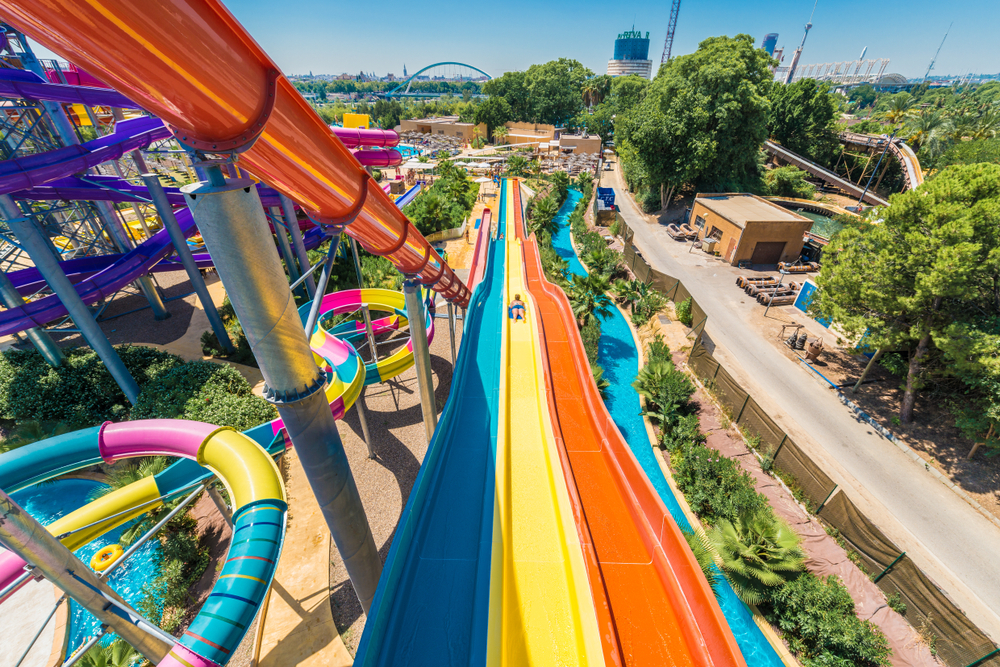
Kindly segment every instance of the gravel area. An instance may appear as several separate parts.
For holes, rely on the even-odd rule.
[[[370,432],[377,459],[369,460],[356,410],[351,410],[344,421],[337,423],[383,563],[387,556],[398,521],[427,449],[418,394],[415,369],[411,369],[388,382],[368,387],[364,398]],[[330,600],[334,620],[350,653],[354,655],[361,636],[366,618],[351,585],[339,553],[331,542]],[[447,320],[438,318],[436,336],[430,347],[437,405],[439,413],[446,401],[451,380],[452,368]],[[456,325],[456,335],[460,341],[462,321]]]

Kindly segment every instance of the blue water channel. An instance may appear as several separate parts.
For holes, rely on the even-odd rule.
[[[605,405],[636,458],[677,524],[684,530],[692,529],[665,478],[650,444],[642,416],[639,396],[632,386],[639,367],[639,356],[628,322],[616,307],[610,317],[601,321],[601,337],[599,342],[598,363],[604,370],[603,376],[609,383],[606,393]],[[782,667],[783,663],[752,618],[751,612],[737,597],[727,582],[720,576],[719,603],[748,665],[756,667]],[[582,196],[578,190],[571,189],[557,216],[559,230],[552,238],[554,250],[568,262],[570,273],[585,276],[586,271],[572,246],[569,224],[569,217]]]
[[[80,479],[61,479],[33,486],[11,494],[12,498],[43,525],[47,525],[89,502],[91,493],[105,485],[95,481]],[[157,557],[159,542],[153,539],[146,543],[122,565],[115,569],[108,577],[108,584],[135,608],[142,597],[143,585],[158,572]],[[95,618],[72,600],[70,609],[68,655],[80,647],[98,630],[99,624]],[[128,524],[110,532],[74,552],[87,565],[95,553],[105,546],[117,543]],[[110,641],[110,634],[102,643]]]

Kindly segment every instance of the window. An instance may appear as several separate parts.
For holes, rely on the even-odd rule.
[[[713,225],[708,235],[708,237],[716,240],[720,242],[723,236],[723,231]]]
[[[696,216],[694,226],[699,229],[703,229],[705,225],[705,218],[702,216]]]

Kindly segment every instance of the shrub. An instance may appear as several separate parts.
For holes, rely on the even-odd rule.
[[[687,299],[675,305],[675,313],[677,320],[689,328],[692,324],[692,297],[688,297]]]
[[[643,212],[649,214],[657,212],[661,209],[661,200],[658,188],[649,187],[642,190],[639,196],[639,202]]]
[[[246,430],[277,417],[276,410],[262,398],[253,395],[249,383],[232,367],[209,362],[191,362],[163,374],[144,388],[131,412],[131,419],[174,418],[201,421],[221,426],[229,426],[241,431]]]
[[[610,386],[610,382],[603,377],[604,369],[599,365],[595,363],[591,363],[592,376],[595,382],[595,384],[602,399],[606,398],[606,389]]]
[[[785,521],[778,519],[768,507],[753,514],[742,514],[734,521],[720,519],[707,535],[719,557],[720,568],[731,584],[738,597],[748,604],[759,604],[769,597],[770,592],[787,581],[790,575],[802,571],[805,555],[799,544],[799,537]]]
[[[649,344],[647,351],[647,362],[656,359],[672,360],[671,351],[661,335],[657,333],[653,340]]]
[[[95,352],[85,348],[64,349],[65,362],[57,368],[50,367],[37,351],[10,351],[0,354],[0,418],[20,421],[57,422],[76,429],[93,425],[109,420],[117,421],[126,418],[130,407],[128,400]],[[151,381],[183,362],[179,357],[153,348],[124,345],[116,348],[122,361],[141,389]]]
[[[639,371],[633,384],[637,392],[647,400],[647,406],[643,413],[650,417],[664,429],[672,427],[687,408],[689,399],[694,392],[694,387],[690,380],[683,372],[676,369],[670,359],[658,358],[647,362]]]
[[[752,477],[740,468],[737,463],[699,442],[679,446],[672,454],[671,462],[676,471],[675,479],[693,511],[711,525],[722,519],[735,521],[744,514],[751,515],[766,507],[766,501],[754,488]]]
[[[803,574],[773,591],[770,600],[770,611],[766,616],[768,621],[777,625],[784,632],[792,651],[802,658],[806,665],[831,665],[849,667],[880,667],[889,665],[890,648],[885,637],[874,624],[857,618],[853,599],[841,581],[834,576],[820,578],[808,573]]]
[[[583,343],[588,359],[591,364],[596,364],[598,355],[599,343],[601,332],[601,326],[598,318],[592,318],[580,331]]]
[[[197,523],[189,514],[182,514],[170,521],[159,535],[160,547],[156,556],[161,574],[143,586],[144,594],[137,609],[150,620],[168,632],[176,630],[184,619],[189,603],[189,593],[208,567],[210,560],[209,551],[204,548],[196,531]],[[157,599],[162,600],[162,605],[157,603]]]
[[[807,173],[793,166],[785,166],[769,170],[765,176],[765,190],[768,195],[780,197],[788,197],[804,199],[813,199],[816,190],[814,186],[806,180]]]

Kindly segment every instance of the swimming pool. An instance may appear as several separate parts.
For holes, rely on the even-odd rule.
[[[422,152],[422,150],[416,147],[409,145],[400,144],[394,148],[399,151],[403,156],[405,158],[415,157],[420,155]]]
[[[12,498],[43,525],[47,525],[87,503],[88,497],[93,491],[106,485],[94,481],[82,479],[61,479],[33,486],[11,494]],[[142,596],[143,585],[158,572],[157,557],[159,542],[154,539],[146,543],[122,565],[115,569],[108,578],[108,584],[135,608]],[[99,626],[98,620],[72,600],[70,605],[68,655],[80,647],[95,633]],[[123,526],[76,550],[76,555],[85,563],[89,563],[93,555],[104,546],[116,543],[127,526]],[[101,642],[106,644],[111,639],[110,635]]]
[[[794,212],[805,217],[813,221],[813,225],[809,232],[829,240],[831,236],[842,229],[843,225],[832,218],[831,217],[802,210]]]
[[[663,474],[650,443],[641,414],[640,398],[631,385],[639,369],[639,357],[629,325],[619,310],[614,308],[611,317],[601,320],[601,337],[599,342],[598,363],[604,370],[603,378],[609,382],[605,402],[609,412],[638,461],[677,524],[684,530],[691,530],[691,526],[683,512]],[[749,609],[740,601],[724,578],[720,577],[719,604],[748,665],[755,667],[784,667],[782,662],[755,622]],[[553,249],[569,263],[569,270],[576,275],[585,275],[586,271],[573,249],[569,226],[569,217],[582,196],[578,190],[571,189],[556,218],[560,230],[552,237]]]

